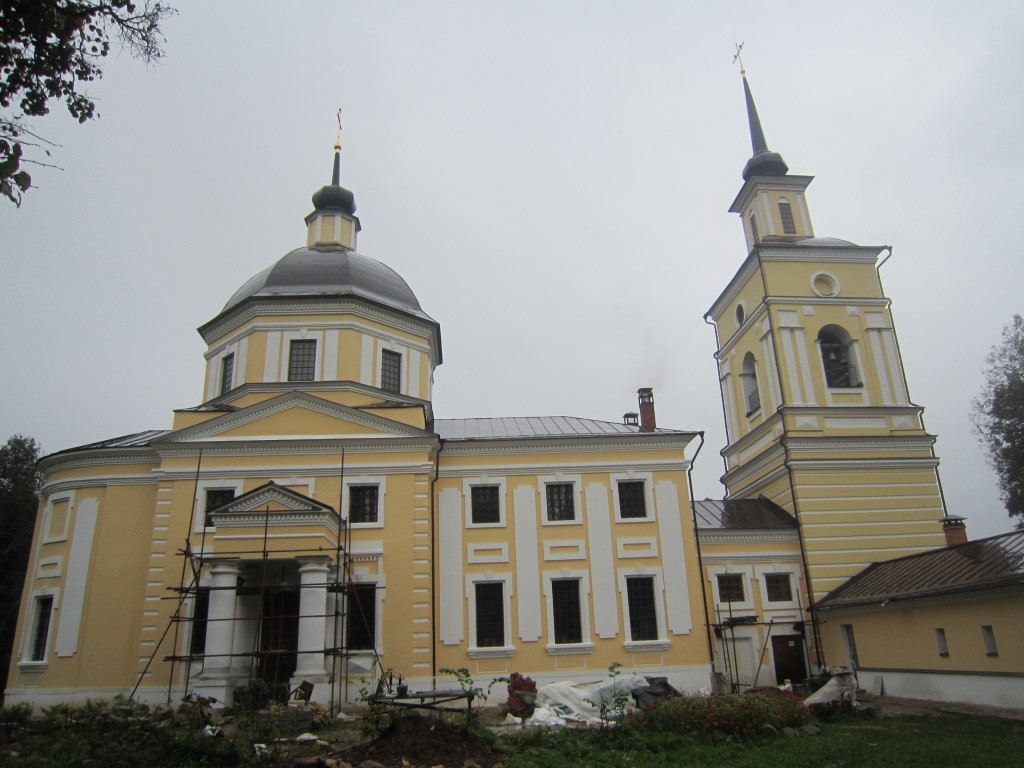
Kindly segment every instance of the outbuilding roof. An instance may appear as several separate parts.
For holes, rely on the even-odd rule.
[[[615,435],[637,434],[641,433],[638,426],[606,421],[566,416],[540,416],[536,417],[508,417],[453,419],[434,419],[435,430],[443,440],[474,440]],[[646,434],[671,434],[692,436],[697,433],[660,428]]]
[[[795,518],[778,505],[765,498],[733,499],[695,501],[695,508],[698,530],[736,530],[795,529],[797,525]]]
[[[1009,533],[873,564],[824,597],[815,607],[823,610],[891,601],[955,594],[1024,583],[1024,530]]]

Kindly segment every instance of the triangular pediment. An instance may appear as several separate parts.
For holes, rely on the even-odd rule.
[[[162,442],[172,443],[206,441],[244,441],[342,439],[380,439],[431,438],[432,433],[348,406],[316,397],[304,392],[291,392],[249,406],[170,434]]]
[[[210,518],[215,528],[220,529],[227,527],[249,527],[260,524],[276,527],[283,525],[310,524],[327,525],[336,531],[338,515],[333,507],[271,481],[234,499],[210,513]]]

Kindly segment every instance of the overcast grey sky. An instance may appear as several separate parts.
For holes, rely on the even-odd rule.
[[[720,496],[724,429],[714,361],[714,332],[701,318],[746,255],[739,219],[728,212],[750,149],[734,43],[745,40],[744,59],[770,147],[783,155],[793,173],[817,176],[808,193],[816,234],[896,248],[881,274],[892,307],[912,394],[935,435],[949,512],[966,516],[974,538],[1011,528],[969,424],[970,401],[980,388],[985,355],[1022,302],[1019,248],[1024,5],[1010,2],[706,3],[660,2],[177,2],[179,14],[166,22],[166,59],[150,69],[125,55],[113,57],[93,88],[102,118],[81,127],[56,109],[36,129],[61,145],[54,159],[64,171],[42,170],[20,210],[0,206],[0,264],[6,289],[0,309],[0,440],[17,431],[37,437],[47,452],[142,429],[170,427],[171,410],[201,400],[204,345],[196,332],[245,280],[303,242],[310,194],[329,180],[336,108],[344,112],[343,184],[355,192],[363,229],[358,250],[397,269],[442,328],[445,362],[437,371],[434,403],[437,416],[568,415],[614,420],[635,407],[636,388],[654,386],[659,426],[705,430],[708,439],[694,472],[697,498]]]

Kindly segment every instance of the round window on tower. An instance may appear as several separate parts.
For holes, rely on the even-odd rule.
[[[743,304],[737,304],[735,311],[735,317],[737,326],[742,326],[745,319],[745,310]]]
[[[839,283],[837,278],[833,275],[826,273],[818,273],[813,276],[811,283],[812,290],[819,296],[826,297],[833,297],[838,295],[839,291]]]

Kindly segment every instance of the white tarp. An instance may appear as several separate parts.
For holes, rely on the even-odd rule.
[[[834,702],[838,702],[845,707],[852,708],[856,700],[857,683],[852,672],[840,672],[832,676],[824,686],[804,700],[804,706]]]
[[[536,725],[563,725],[568,721],[592,724],[601,722],[603,704],[606,719],[620,714],[619,706],[624,713],[636,708],[630,692],[649,685],[645,678],[634,674],[623,674],[613,679],[588,683],[577,683],[570,681],[552,683],[539,688],[537,696],[537,708],[528,723]]]

